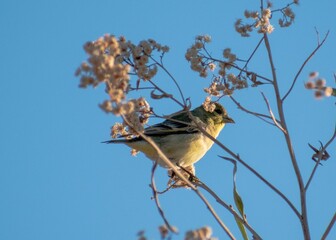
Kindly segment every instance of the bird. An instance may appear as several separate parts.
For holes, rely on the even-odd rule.
[[[188,111],[180,111],[170,115],[170,117],[161,123],[150,126],[144,129],[144,135],[151,138],[174,165],[181,167],[187,167],[191,166],[202,158],[212,146],[214,142],[200,131],[198,127],[189,116]],[[229,117],[226,110],[221,104],[214,102],[214,108],[212,112],[206,110],[202,105],[190,111],[197,121],[212,137],[217,138],[219,134],[224,127],[226,123],[235,123],[233,119]],[[161,159],[154,148],[140,136],[127,139],[114,139],[102,142],[109,144],[125,144],[131,148],[143,153],[150,159],[157,162],[161,166],[165,168],[169,168],[165,162]],[[122,138],[126,136],[118,136]]]

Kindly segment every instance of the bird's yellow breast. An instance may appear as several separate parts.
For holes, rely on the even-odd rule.
[[[206,136],[200,132],[197,133],[175,134],[164,136],[156,137],[152,137],[152,139],[158,146],[171,162],[176,163],[184,167],[189,166],[200,160],[213,145],[213,141]],[[149,158],[154,161],[158,161],[159,164],[164,167],[167,167],[163,160],[159,158],[159,157],[155,149],[148,143],[144,141],[136,141],[134,142],[128,142],[127,145],[137,150],[142,152]],[[209,127],[205,130],[216,139],[217,137],[224,126],[224,124],[214,127]]]

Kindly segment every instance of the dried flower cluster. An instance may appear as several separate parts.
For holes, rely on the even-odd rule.
[[[204,88],[205,92],[212,96],[219,97],[225,95],[232,95],[235,90],[242,89],[248,87],[247,81],[246,81],[245,77],[241,76],[237,76],[232,73],[230,73],[223,77],[221,76],[214,77],[211,82],[208,88]]]
[[[207,35],[203,35],[205,36],[197,36],[195,39],[195,43],[189,48],[187,50],[185,57],[191,64],[191,69],[197,72],[198,72],[201,77],[206,78],[208,74],[207,71],[209,70],[214,71],[216,67],[216,66],[213,61],[207,61],[203,59],[202,50],[204,50],[205,44],[211,42],[211,37]]]
[[[308,82],[305,83],[305,87],[308,89],[310,89],[314,90],[314,92],[315,98],[320,99],[324,97],[322,96],[328,97],[332,96],[336,96],[336,89],[329,86],[326,86],[326,80],[322,78],[319,78],[319,73],[317,72],[314,72],[310,73]]]
[[[210,42],[210,36],[197,36],[194,43],[187,51],[185,55],[186,59],[191,63],[191,69],[199,73],[200,76],[204,78],[208,76],[208,70],[214,72],[218,64],[218,76],[213,77],[211,83],[209,87],[204,89],[205,92],[212,96],[219,97],[223,95],[231,95],[235,89],[241,89],[247,87],[247,82],[245,77],[243,77],[241,73],[237,76],[230,72],[228,72],[231,68],[236,66],[235,63],[237,59],[236,55],[232,53],[230,47],[223,50],[224,61],[214,59],[210,56],[205,46],[206,43]],[[211,107],[206,106],[207,109],[211,109]]]
[[[217,238],[212,237],[212,229],[210,227],[206,226],[192,231],[188,231],[186,234],[184,239],[187,240],[216,240]]]
[[[202,105],[205,110],[205,111],[209,112],[213,112],[215,110],[216,106],[214,102],[212,102],[210,97],[206,97],[205,101],[202,104]]]
[[[283,16],[279,20],[279,26],[282,27],[288,27],[293,23],[295,18],[295,14],[291,8],[290,7],[286,7],[285,9],[281,11]]]
[[[242,19],[238,19],[235,23],[235,27],[236,31],[244,37],[249,37],[251,32],[255,29],[258,29],[258,33],[265,33],[269,34],[273,32],[274,28],[272,24],[271,26],[270,20],[271,16],[272,13],[270,8],[267,8],[262,10],[261,14],[257,11],[251,11],[245,10],[244,14],[245,18],[254,20],[253,21],[253,23],[249,24],[243,24],[243,23]]]
[[[169,180],[167,185],[170,187],[175,188],[187,188],[189,189],[188,185],[176,175],[172,169],[169,169],[168,172],[168,176],[171,176]],[[189,165],[191,166],[184,167],[184,169],[180,168],[177,168],[177,169],[184,177],[188,179],[192,176],[195,176],[195,169],[194,165]]]
[[[112,127],[111,136],[113,137],[129,135],[130,136],[135,135],[136,131],[143,131],[144,127],[148,120],[151,110],[149,105],[144,98],[134,99],[127,101],[126,97],[131,87],[130,78],[131,74],[137,76],[138,80],[137,85],[141,79],[144,81],[152,79],[157,74],[157,65],[152,56],[153,51],[161,53],[161,57],[170,49],[158,43],[154,40],[150,39],[146,41],[142,41],[137,45],[134,44],[122,37],[117,38],[108,34],[92,42],[88,42],[84,45],[84,49],[88,56],[87,61],[82,63],[76,71],[75,75],[80,77],[80,87],[85,88],[89,86],[95,87],[103,82],[106,87],[106,92],[110,98],[99,105],[101,109],[107,113],[112,113],[116,115],[122,115],[128,120],[122,124],[117,124]]]
[[[144,125],[148,122],[149,118],[152,113],[150,106],[147,101],[143,98],[139,98],[137,99],[132,99],[125,103],[120,104],[116,107],[110,110],[117,115],[123,115],[126,120],[123,124],[117,123],[111,128],[111,138],[115,138],[119,136],[123,136],[127,138],[131,138],[135,136],[138,136],[137,131],[142,132],[144,131]],[[132,156],[136,154],[135,152],[132,152]],[[109,102],[108,100],[103,103]],[[101,108],[103,108],[101,104]]]
[[[257,32],[263,34],[267,33],[268,35],[274,31],[274,26],[269,22],[272,16],[272,12],[281,12],[282,16],[278,22],[280,27],[287,27],[291,25],[294,21],[295,17],[295,14],[289,5],[294,4],[298,4],[299,0],[294,0],[292,3],[283,8],[272,11],[270,10],[273,6],[272,2],[268,1],[267,4],[267,8],[262,10],[261,12],[257,11],[251,11],[245,10],[244,15],[246,19],[251,19],[253,22],[244,24],[242,19],[238,19],[235,23],[235,29],[241,36],[245,37],[249,37],[251,32],[255,29],[257,29]]]

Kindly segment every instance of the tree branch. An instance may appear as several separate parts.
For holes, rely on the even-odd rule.
[[[334,224],[336,221],[336,213],[334,213],[334,215],[327,227],[322,237],[321,236],[321,240],[325,240],[327,237]]]
[[[267,118],[273,120],[270,116],[263,114],[251,111],[242,106],[235,98],[230,95],[231,96],[229,96],[232,101],[236,104],[239,109],[258,118],[267,123],[271,125],[275,126],[275,124],[273,122],[269,121],[263,118]],[[279,122],[278,120],[275,121]]]
[[[296,158],[288,130],[286,123],[283,107],[280,94],[275,67],[273,60],[270,43],[267,34],[264,34],[264,40],[265,46],[267,50],[269,60],[271,67],[273,79],[273,84],[276,97],[277,106],[282,128],[287,131],[284,135],[291,160],[295,173],[299,187],[300,192],[301,214],[300,220],[305,240],[310,240],[310,234],[309,229],[307,209],[306,200],[306,194],[302,177]]]
[[[305,191],[307,191],[310,184],[319,165],[321,160],[322,160],[323,153],[325,152],[327,148],[333,141],[336,137],[336,126],[333,134],[329,141],[327,142],[325,146],[324,145],[320,151],[319,151],[317,156],[318,158],[309,178],[307,182],[305,187]]]
[[[226,203],[210,188],[205,184],[199,180],[195,180],[195,185],[203,189],[213,196],[216,201],[226,209],[245,226],[253,235],[255,240],[260,240],[262,239],[256,231],[239,215],[231,206]]]
[[[125,116],[122,115],[123,118],[125,122],[128,126],[132,127],[134,131],[138,134],[153,147],[158,154],[160,159],[164,161],[167,166],[172,169],[179,178],[184,181],[186,185],[192,189],[200,198],[205,204],[211,213],[222,228],[225,232],[230,238],[230,239],[235,240],[235,238],[228,228],[219,217],[211,205],[201,192],[184,176],[180,173],[176,167],[165,155],[162,151],[152,139],[144,134],[133,127],[131,123],[127,120]]]
[[[162,58],[161,57],[161,61],[160,63],[150,55],[149,56],[159,67],[165,71],[168,76],[172,79],[178,90],[182,99],[184,106],[186,106],[186,101],[184,97],[183,93],[179,85],[176,80],[173,76],[164,66],[162,62]],[[152,80],[151,83],[153,84]]]
[[[215,138],[213,137],[202,128],[196,120],[193,115],[189,114],[189,116],[198,127],[201,132],[215,143],[230,155],[236,160],[249,170],[268,186],[275,192],[286,202],[300,220],[301,216],[299,212],[293,204],[284,194],[268,181],[259,173],[253,168],[241,159],[238,155],[234,153],[228,148]]]
[[[164,212],[160,205],[160,203],[158,197],[158,193],[156,187],[154,176],[155,172],[156,169],[158,164],[156,160],[153,164],[152,170],[151,173],[151,183],[150,187],[151,187],[153,193],[153,197],[155,201],[158,211],[166,225],[169,230],[174,233],[178,233],[178,231],[173,227],[170,224],[165,216]]]
[[[250,61],[256,52],[257,50],[260,46],[264,39],[264,37],[262,37],[259,41],[257,45],[246,62],[243,68],[242,69],[248,68],[247,67],[247,66]],[[241,70],[240,73],[239,72],[238,77],[242,72]]]
[[[273,113],[269,103],[266,97],[262,91],[261,93],[266,104],[271,118],[276,126],[277,127],[285,134],[287,134],[286,130],[281,126],[281,122],[279,125],[279,123],[276,119]]]
[[[329,30],[320,44],[320,42],[319,41],[317,46],[313,51],[307,58],[303,63],[300,68],[295,77],[294,78],[294,79],[291,86],[287,92],[281,100],[283,103],[288,96],[291,92],[294,87],[295,84],[298,78],[305,66],[313,56],[319,49],[324,43],[326,40],[329,34]]]

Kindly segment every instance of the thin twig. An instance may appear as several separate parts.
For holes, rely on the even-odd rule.
[[[288,96],[291,92],[294,87],[295,84],[298,78],[305,66],[313,56],[319,49],[324,43],[326,40],[329,34],[329,30],[320,44],[319,40],[318,39],[318,44],[317,46],[313,51],[307,58],[303,63],[300,68],[295,77],[294,78],[294,79],[291,86],[287,92],[281,100],[281,102],[285,102],[284,101]]]
[[[246,62],[242,69],[246,69],[248,64],[256,52],[258,48],[259,48],[261,44],[264,39],[264,37],[262,37],[255,48]],[[242,72],[243,71],[239,71],[241,72],[237,75],[240,76]]]
[[[163,209],[161,207],[158,197],[158,193],[157,191],[154,177],[155,171],[158,165],[157,161],[156,160],[153,164],[152,170],[151,173],[151,183],[150,187],[151,187],[153,193],[153,197],[155,201],[156,205],[160,215],[165,223],[167,227],[170,231],[174,233],[178,233],[178,231],[170,225],[170,224],[165,216]]]
[[[161,61],[160,63],[150,55],[149,56],[159,67],[165,71],[168,76],[172,79],[178,90],[182,99],[184,106],[186,106],[186,101],[184,97],[183,93],[178,83],[171,73],[164,67],[162,60],[162,59],[161,57]]]
[[[183,104],[175,98],[174,98],[172,94],[170,94],[165,91],[152,81],[150,80],[146,80],[149,82],[159,91],[168,96],[170,96],[169,98],[171,99],[183,108],[186,108],[184,107],[187,105]]]
[[[273,120],[270,116],[263,114],[251,111],[242,106],[236,99],[235,101],[235,98],[231,96],[229,96],[232,101],[236,104],[238,108],[245,112],[254,116],[262,120],[271,125],[275,126],[276,125],[272,122],[274,121],[268,121],[265,119],[263,118],[267,118]],[[278,119],[277,121],[279,122]]]
[[[215,211],[208,201],[200,191],[196,190],[194,190],[196,194],[200,197],[214,217],[219,224],[230,238],[230,239],[235,240],[235,239],[234,235],[230,232],[229,228],[225,225]]]
[[[266,104],[271,118],[276,126],[285,134],[287,134],[287,132],[286,131],[276,119],[273,113],[269,103],[266,97],[262,91],[261,93]]]
[[[277,79],[276,69],[274,64],[272,55],[271,48],[267,34],[264,34],[264,41],[268,56],[273,78],[273,84],[276,97],[277,106],[280,119],[282,126],[286,131],[284,134],[285,139],[290,156],[290,157],[294,170],[297,180],[299,186],[300,194],[301,213],[300,218],[301,226],[303,231],[304,239],[306,240],[310,240],[310,233],[309,229],[307,209],[306,198],[306,194],[302,177],[300,169],[297,162],[290,136],[288,130],[284,113],[283,106],[281,99],[280,92]]]
[[[210,57],[204,56],[203,54],[203,58],[221,63],[228,65],[238,70],[246,73],[249,74],[253,73],[254,72],[249,71],[246,70],[237,66],[236,64],[228,62],[218,59]],[[268,82],[270,83],[274,82],[270,79],[265,77],[258,74],[254,73],[255,75],[255,76]]]
[[[333,134],[329,141],[321,148],[317,156],[318,158],[309,178],[305,186],[305,191],[307,191],[310,184],[318,167],[321,160],[322,160],[323,154],[326,150],[327,148],[333,141],[336,137],[336,126]]]
[[[161,160],[170,168],[171,168],[180,179],[185,182],[185,184],[193,190],[200,198],[205,204],[211,213],[222,228],[225,232],[230,238],[230,239],[235,240],[235,238],[228,228],[219,217],[211,205],[201,192],[184,176],[180,172],[176,167],[165,155],[162,151],[152,139],[144,134],[133,127],[131,123],[127,120],[125,116],[122,115],[123,118],[126,124],[129,126],[147,142],[154,148],[158,155]]]
[[[196,120],[195,117],[190,114],[189,115],[189,116],[198,127],[201,132],[215,143],[245,167],[255,175],[275,192],[286,202],[296,215],[298,218],[302,218],[299,212],[290,200],[278,189],[268,181],[259,173],[253,168],[241,159],[238,155],[234,153],[228,148],[219,141],[204,130]]]
[[[334,215],[327,227],[322,237],[321,236],[321,240],[325,240],[327,237],[334,224],[336,221],[336,213],[334,213]]]
[[[226,209],[237,219],[252,233],[256,240],[258,239],[260,240],[262,239],[256,231],[239,215],[230,205],[226,203],[210,188],[205,184],[199,180],[197,180],[196,182],[195,180],[195,185],[203,189],[213,196],[216,201]]]
[[[286,5],[286,6],[279,9],[273,10],[272,9],[272,13],[279,11],[281,11],[281,12],[290,6],[296,3],[293,2]]]

